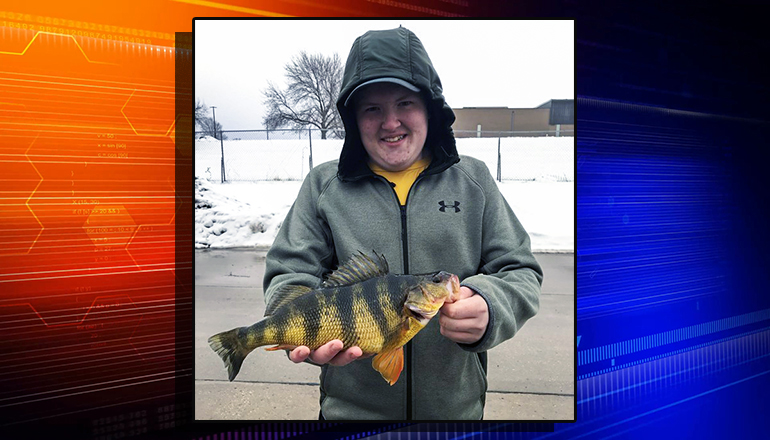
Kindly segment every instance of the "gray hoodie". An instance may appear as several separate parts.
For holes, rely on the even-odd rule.
[[[500,193],[487,167],[480,160],[458,155],[451,127],[455,116],[443,98],[440,81],[419,39],[405,28],[384,31],[371,31],[358,38],[351,49],[337,106],[347,131],[341,159],[319,165],[309,173],[267,256],[264,290],[268,305],[278,287],[288,284],[317,287],[325,275],[358,251],[384,253],[392,272],[420,274],[442,270],[457,274],[463,284],[483,297],[489,308],[489,322],[484,336],[476,344],[458,344],[441,335],[436,317],[405,347],[405,364],[399,380],[390,387],[371,366],[371,359],[360,359],[343,367],[321,366],[321,412],[327,420],[477,420],[482,418],[486,385],[486,351],[508,339],[538,310],[542,270],[531,252],[529,237]],[[403,207],[388,181],[370,171],[353,113],[343,105],[347,97],[360,83],[379,77],[396,77],[417,86],[422,92],[430,115],[426,148],[431,148],[431,164],[416,180]]]

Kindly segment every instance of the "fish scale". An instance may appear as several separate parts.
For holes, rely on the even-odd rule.
[[[285,286],[276,290],[275,297],[266,310],[266,318],[248,327],[241,327],[212,336],[209,340],[210,347],[224,360],[231,382],[238,373],[245,357],[258,346],[276,345],[266,350],[289,349],[303,345],[313,350],[334,339],[342,340],[344,348],[359,346],[364,354],[376,354],[371,364],[393,386],[403,367],[403,345],[425,326],[447,299],[459,295],[459,282],[456,276],[445,272],[419,276],[390,274],[384,257],[375,253],[376,260],[359,252],[346,264],[337,269],[316,289],[300,286]]]

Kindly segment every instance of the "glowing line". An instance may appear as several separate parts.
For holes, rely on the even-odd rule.
[[[34,164],[29,158],[28,153],[34,143],[35,143],[39,136],[39,133],[34,140],[30,144],[24,155],[30,164],[39,176],[40,180],[26,201],[25,204],[27,208],[33,216],[40,226],[40,230],[38,234],[35,238],[32,243],[24,254],[28,254],[37,242],[45,227],[36,215],[32,209],[29,205],[29,202],[32,198],[39,187],[42,183],[44,179],[43,177],[34,165]]]
[[[164,166],[168,166],[173,165],[173,161],[171,164],[167,163],[141,162],[134,162],[128,159],[121,161],[112,161],[114,162],[107,161],[93,160],[90,162],[94,165],[131,165]],[[44,164],[83,164],[83,161],[45,161]],[[21,161],[15,160],[0,160],[0,162],[5,163],[18,163]],[[112,158],[98,158],[96,157],[92,159],[114,159]]]
[[[27,305],[31,308],[46,327],[58,327],[70,325],[75,325],[80,324],[84,321],[86,317],[93,307],[97,300],[102,298],[106,298],[125,297],[131,299],[126,295],[113,295],[115,296],[100,297],[96,297],[83,316],[79,322],[68,323],[58,324],[48,324],[45,320],[31,303],[24,303],[5,305],[0,305],[0,307],[22,306]]]
[[[135,404],[141,402],[151,401],[155,402],[157,400],[173,396],[178,396],[178,393],[175,393],[159,395],[158,396],[154,395],[150,397],[136,399],[129,401],[125,401],[121,399],[119,403],[104,405],[97,407],[89,406],[88,408],[65,412],[58,413],[51,415],[43,416],[31,419],[16,419],[12,422],[8,422],[6,426],[25,424],[37,421],[45,420],[57,417],[69,416],[70,415],[82,413],[87,411],[90,412],[97,410],[115,407],[120,405],[121,409],[130,404]],[[191,375],[179,376],[182,377],[192,376]]]
[[[81,81],[87,81],[120,84],[124,84],[133,87],[140,85],[153,85],[153,84],[133,83],[121,81],[103,80],[88,78],[81,78],[61,76],[52,75],[34,74],[21,72],[7,71],[0,71],[0,75],[4,74],[8,75],[31,76],[48,78],[67,79]],[[175,85],[168,86],[160,84],[154,84],[156,87],[174,89]],[[71,83],[74,85],[85,85],[78,83]],[[1,78],[11,80],[14,78]]]
[[[17,53],[11,52],[0,51],[0,54],[11,55],[18,55],[23,56],[27,51],[32,44],[40,34],[44,34],[68,37],[72,39],[85,58],[89,63],[99,64],[118,65],[114,63],[92,61],[90,60],[76,39],[71,35],[56,33],[49,32],[37,31],[33,37],[28,44],[21,53]]]
[[[38,360],[37,363],[38,368],[25,368],[25,373],[36,373],[31,377],[43,377],[53,375],[58,376],[61,369],[68,368],[76,368],[80,365],[92,365],[95,359],[88,359],[89,355],[78,355],[80,356],[66,357],[44,361],[44,362],[50,365],[45,365]],[[136,352],[126,350],[112,355],[108,357],[97,357],[100,367],[126,367],[126,362],[140,362],[136,359]],[[160,355],[174,351],[174,340],[171,339],[166,342],[160,342],[148,348],[152,351],[147,351],[148,354]],[[108,341],[114,343],[124,342],[126,338],[115,338]],[[9,376],[14,375],[13,371],[3,375]],[[55,370],[51,372],[44,372],[47,370]],[[114,371],[114,369],[110,368],[109,371]],[[89,357],[96,357],[93,354]],[[147,359],[142,358],[145,362]],[[96,356],[104,356],[100,354]],[[77,361],[72,362],[73,359]]]
[[[391,7],[424,13],[431,14],[435,16],[448,17],[465,17],[468,15],[448,12],[442,10],[421,6],[417,6],[402,2],[393,0],[366,0],[367,2],[380,4]]]
[[[142,292],[141,298],[150,297],[165,296],[169,293],[161,289],[173,288],[175,284],[157,285],[117,289],[113,288],[104,290],[99,290],[92,292],[76,292],[60,294],[55,294],[39,296],[33,296],[28,299],[35,299],[39,300],[46,299],[59,299],[90,294],[104,294],[102,296],[108,296],[107,294],[113,294],[109,296],[127,295],[143,290],[149,292]],[[142,303],[169,301],[173,302],[173,298],[166,298],[157,300],[143,299]],[[24,300],[26,298],[17,298],[13,300]],[[2,307],[8,305],[0,305]]]
[[[126,101],[121,109],[121,113],[135,134],[139,136],[156,137],[167,137],[169,132],[174,125],[175,121],[172,121],[171,125],[165,134],[141,134],[135,129],[133,125],[125,114],[124,111],[125,108],[135,94],[136,90],[135,89]]]
[[[127,383],[106,387],[105,385],[117,384],[118,383],[161,376],[166,376],[170,372],[161,372],[140,376],[113,380],[54,390],[27,394],[22,396],[14,396],[0,399],[0,402],[4,402],[32,397],[49,395],[51,397],[43,397],[32,400],[24,400],[20,402],[12,403],[3,403],[0,407],[8,407],[23,404],[84,394],[126,387],[130,387],[153,382],[175,379],[176,375],[173,371],[171,376],[137,382]],[[79,390],[92,387],[102,387],[96,389],[57,395],[52,394],[57,393],[64,391],[70,391]]]
[[[71,272],[87,271],[96,270],[108,270],[123,269],[127,269],[134,268],[131,266],[112,266],[114,267],[96,268],[96,269],[91,267],[80,269],[65,269],[44,271],[16,273],[10,274],[0,274],[0,277],[9,277],[19,275],[38,275],[54,273]],[[175,263],[172,262],[170,263],[159,263],[151,264],[154,266],[165,266],[170,265]],[[12,282],[16,280],[0,280],[0,282]]]
[[[576,404],[581,405],[588,402],[631,390],[660,381],[668,379],[675,378],[682,375],[718,365],[725,361],[721,358],[704,364],[700,363],[684,370],[680,370],[661,376],[656,376],[650,379],[597,395],[579,400]],[[765,358],[770,356],[770,354],[763,354],[749,359],[738,362],[732,366],[724,367],[717,371],[721,371],[728,368],[732,368]],[[740,334],[737,337],[728,339],[728,341],[736,341],[737,339],[757,334],[756,332]],[[648,358],[638,363],[645,363],[654,361],[659,359]],[[629,364],[620,364],[615,366],[619,369],[629,366]],[[671,356],[677,356],[684,353],[675,353]],[[728,342],[723,340],[717,343]],[[693,352],[688,353],[691,357]],[[711,346],[715,348],[716,344]]]
[[[137,274],[140,272],[134,271],[124,271],[122,272],[113,272],[94,274],[90,274],[72,275],[52,277],[40,278],[31,278],[14,280],[10,280],[0,281],[0,283],[13,282],[40,281],[47,280],[64,279],[84,277],[95,276],[111,276],[129,274]],[[143,272],[174,272],[176,268],[169,268],[165,269],[156,269],[146,270]],[[191,265],[188,267],[180,267],[180,269],[192,269]],[[133,268],[133,266],[128,266],[126,267]]]
[[[162,196],[141,196],[142,200],[147,199],[177,199],[176,192],[172,195]],[[38,197],[38,200],[48,199],[57,200],[55,199],[65,200],[69,200],[73,198],[70,196],[62,196],[58,197]],[[110,199],[122,199],[128,196],[100,196],[99,200]],[[25,199],[22,197],[3,197],[2,200]],[[121,192],[126,192],[132,195],[145,191],[133,191],[127,190]],[[113,193],[113,191],[88,191],[89,194],[102,192]],[[63,192],[67,190],[53,191],[46,191],[49,192]],[[126,202],[129,203],[142,203],[140,202]],[[6,206],[18,206],[16,205],[3,205]],[[71,180],[72,179],[67,180],[61,180],[62,182]],[[23,191],[15,191],[19,193]],[[81,181],[77,182],[86,183]]]
[[[294,17],[291,15],[283,14],[256,9],[249,8],[233,5],[218,3],[212,1],[202,0],[172,0],[172,1],[200,6],[208,7],[226,10],[270,17]]]
[[[638,419],[678,405],[722,390],[730,387],[762,376],[766,374],[770,373],[770,369],[753,375],[713,389],[694,395],[648,411],[608,425],[606,425],[594,430],[572,438],[578,438],[583,437]]]
[[[110,361],[135,356],[132,350],[125,349],[120,351],[116,351],[110,356],[106,358],[101,353],[89,354],[80,354],[68,357],[62,356],[57,359],[48,359],[42,362],[39,355],[29,356],[19,356],[14,360],[33,360],[37,362],[36,368],[26,368],[24,372],[36,372],[48,370],[62,366],[68,367],[86,363],[92,363],[94,359]],[[168,351],[173,351],[174,339],[174,332],[157,333],[158,340],[162,341],[150,348],[156,348],[155,353],[162,353]],[[126,337],[110,339],[109,342],[119,343],[128,341]],[[2,367],[5,371],[16,367],[13,366]],[[1,374],[5,376],[14,374],[12,370],[7,373]],[[147,339],[147,336],[137,336],[137,339],[142,338]],[[48,374],[36,374],[36,377],[44,376]],[[73,346],[64,347],[58,346],[56,348],[72,348]],[[159,324],[155,324],[155,327],[162,328]],[[78,344],[82,347],[86,344]],[[29,353],[32,351],[27,351],[24,353]]]
[[[97,85],[77,83],[61,82],[47,81],[26,79],[6,78],[0,78],[0,80],[11,81],[35,83],[59,85],[78,87],[87,87],[103,89],[128,91],[129,90],[138,90],[130,87],[120,87]],[[175,95],[175,91],[165,91],[151,90],[137,89],[141,91],[162,94]],[[16,87],[25,87],[22,84]]]
[[[91,306],[87,312],[91,319],[111,317],[114,318],[112,322],[103,324],[110,324],[116,321],[125,322],[130,320],[125,318],[134,318],[138,316],[141,318],[143,314],[160,316],[170,314],[174,304],[170,304],[165,306],[151,306],[137,307],[133,309],[126,309],[116,310],[115,307],[126,305],[122,303],[109,305],[111,310],[104,310],[91,312]],[[23,329],[28,329],[35,326],[23,323],[31,321],[38,321],[33,318],[31,319],[25,319],[7,320],[7,324],[23,324],[14,327],[6,326],[5,328],[14,330]],[[56,319],[62,320],[80,316],[82,313],[82,307],[67,309],[76,313],[70,313],[51,316]],[[68,325],[72,325],[75,323],[70,322],[66,323],[48,325],[51,327]],[[119,313],[119,316],[110,316],[110,315]],[[80,322],[84,322],[86,317],[83,317]],[[57,312],[64,312],[67,310],[58,310]],[[13,304],[16,305],[27,305],[26,303],[22,304]]]
[[[177,207],[178,194],[177,196],[175,188],[167,178],[167,182],[171,188],[174,193],[174,204],[176,208],[171,218],[167,224],[158,224],[138,225],[133,234],[130,238],[126,244],[125,249],[128,254],[140,270],[143,270],[139,264],[136,261],[129,247],[132,242],[138,233],[140,228],[143,226],[164,226],[171,225],[175,218],[176,213],[181,206],[181,202]],[[175,119],[174,124],[177,123]],[[158,237],[156,234],[156,238]]]
[[[56,90],[58,91],[84,93],[107,94],[118,96],[123,96],[123,93],[106,93],[102,91],[81,90],[74,88],[60,88],[13,84],[1,84],[5,87],[10,88],[33,89]],[[131,89],[125,88],[94,86],[88,86],[91,87],[100,88],[104,89],[126,91]],[[140,90],[155,93],[171,94],[170,92],[166,92],[147,90]],[[166,99],[170,100],[175,99],[171,96],[167,96]],[[80,86],[77,84],[70,84],[73,86]],[[69,83],[64,85],[70,85]]]
[[[93,274],[66,275],[60,276],[46,277],[30,278],[24,279],[0,280],[0,283],[35,281],[75,278],[93,276],[110,276],[131,274],[130,275],[139,273],[135,271],[124,271],[120,272],[114,271],[110,272]],[[164,272],[173,271],[176,269],[172,267],[173,268],[151,269],[145,272]],[[134,269],[134,266],[121,266],[130,269]],[[182,267],[182,269],[190,269],[193,267]],[[90,269],[75,269],[78,271],[88,270]],[[106,268],[111,270],[116,268]],[[55,272],[54,270],[49,272]]]

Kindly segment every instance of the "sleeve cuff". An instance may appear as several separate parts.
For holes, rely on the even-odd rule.
[[[493,328],[495,315],[493,309],[490,305],[490,301],[480,289],[470,284],[461,283],[461,287],[467,287],[483,298],[487,304],[489,318],[486,329],[482,337],[477,341],[471,344],[457,343],[463,350],[475,352],[486,351],[486,349],[480,348],[485,346],[489,338],[491,333],[490,329]]]

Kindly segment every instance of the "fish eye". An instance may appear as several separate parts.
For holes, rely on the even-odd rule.
[[[432,282],[435,283],[440,283],[441,281],[441,279],[438,274],[435,274],[432,278]]]

